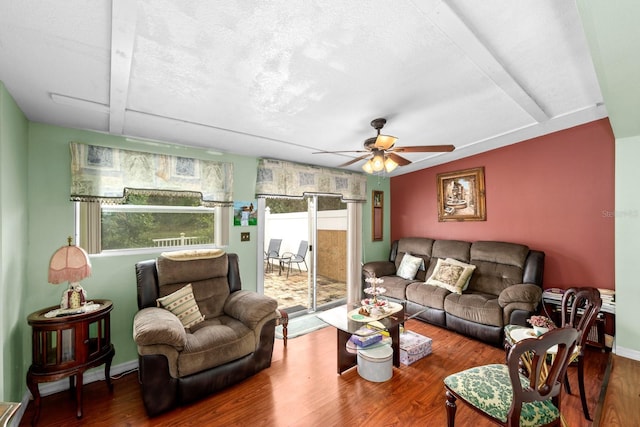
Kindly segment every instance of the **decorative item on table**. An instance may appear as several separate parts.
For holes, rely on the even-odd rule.
[[[378,342],[382,341],[382,334],[377,333],[373,333],[366,336],[358,335],[351,335],[350,341],[359,347],[367,347]]]
[[[51,258],[49,268],[48,279],[49,283],[58,284],[68,281],[69,285],[62,295],[60,309],[78,309],[85,304],[87,297],[86,291],[82,287],[79,282],[83,279],[91,275],[91,264],[88,255],[83,249],[78,246],[72,245],[72,238],[68,236],[68,245],[63,246],[56,251]]]
[[[528,319],[527,318],[527,323],[531,324],[537,336],[541,335],[556,327],[553,321],[549,318],[545,316],[535,315]]]
[[[372,308],[373,307],[386,307],[389,305],[386,299],[380,297],[376,299],[372,298],[364,298],[361,302],[362,305],[365,306]]]
[[[358,313],[359,314],[363,316],[370,316],[370,308],[365,305],[363,305],[363,306],[359,308]]]
[[[370,284],[371,286],[364,289],[365,293],[372,296],[372,300],[365,305],[375,305],[378,301],[378,296],[386,293],[386,289],[377,285],[383,284],[383,279],[374,276],[365,279],[365,282]],[[367,301],[368,299],[362,300]]]

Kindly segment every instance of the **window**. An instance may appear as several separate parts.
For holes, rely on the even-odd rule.
[[[229,208],[218,207],[210,208],[200,206],[200,199],[196,196],[132,194],[127,195],[125,203],[117,205],[80,202],[78,218],[79,242],[89,253],[100,253],[106,251],[136,250],[155,248],[185,248],[220,246],[227,244],[228,234]]]

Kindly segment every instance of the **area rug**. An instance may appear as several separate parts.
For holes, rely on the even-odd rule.
[[[315,313],[301,316],[290,319],[288,325],[288,339],[292,339],[323,328],[329,325],[317,317]],[[279,339],[283,339],[282,326],[280,325],[276,327],[275,333],[275,337]]]

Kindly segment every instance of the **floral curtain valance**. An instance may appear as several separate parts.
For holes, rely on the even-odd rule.
[[[156,191],[165,193],[174,192],[178,195],[184,192],[197,193],[201,194],[202,204],[207,206],[224,205],[231,205],[233,201],[233,163],[219,162],[175,156],[134,151],[72,142],[70,146],[71,152],[71,201],[97,201],[105,203],[123,203],[125,199],[125,190],[130,189],[144,190],[149,193]]]
[[[257,172],[256,193],[257,197],[302,197],[306,194],[331,194],[340,195],[344,201],[357,202],[366,202],[366,176],[353,172],[270,159],[259,159]]]

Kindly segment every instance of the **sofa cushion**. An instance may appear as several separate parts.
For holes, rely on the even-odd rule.
[[[365,264],[362,268],[362,273],[364,278],[380,277],[387,276],[395,275],[396,271],[396,267],[394,263],[389,261],[373,261]]]
[[[175,347],[178,351],[182,350],[186,342],[186,331],[184,326],[177,317],[165,309],[154,307],[148,307],[141,310],[135,314],[133,324],[133,336],[134,340],[138,346],[155,345],[159,345],[163,344]]]
[[[532,305],[531,311],[533,311],[537,305],[541,301],[543,289],[535,284],[516,284],[505,289],[499,296],[498,300],[501,307],[505,307],[509,304],[518,303],[528,304]]]
[[[529,248],[523,245],[505,242],[485,241],[481,241],[471,244],[471,262],[478,267],[470,283],[469,288],[470,291],[491,294],[497,296],[506,288],[512,285],[522,283],[526,259],[529,252]]]
[[[187,337],[185,346],[178,358],[178,368],[179,376],[182,377],[236,360],[252,353],[256,348],[255,334],[241,322],[228,316],[221,316],[212,320],[207,320],[195,326]]]
[[[426,284],[441,287],[455,293],[461,294],[463,288],[464,288],[476,267],[474,265],[466,264],[451,258],[447,258],[443,260],[438,258],[436,266],[431,276],[427,279]]]
[[[223,314],[224,304],[230,293],[227,275],[229,269],[228,254],[216,258],[176,261],[161,256],[156,259],[158,275],[159,291],[160,297],[164,297],[190,283],[192,284],[193,293],[201,313],[208,319],[217,317]]]
[[[459,318],[482,324],[501,327],[504,326],[503,320],[502,309],[498,303],[498,298],[489,294],[474,293],[468,294],[461,294],[451,293],[445,298],[444,305],[444,310],[448,313]]]
[[[528,247],[524,245],[514,243],[494,241],[476,241],[471,246],[471,260],[479,260],[501,264],[509,265],[521,268],[524,268],[525,261],[529,251]]]
[[[184,260],[173,260],[163,256],[159,256],[156,261],[158,274],[158,281],[160,286],[168,284],[187,283],[199,281],[217,277],[226,277],[229,269],[228,256],[225,254],[219,257],[211,258]]]
[[[399,239],[398,244],[398,251],[396,259],[401,258],[404,253],[409,253],[413,254],[417,256],[425,256],[430,257],[432,252],[432,248],[434,243],[434,239],[427,238],[412,237],[406,238]]]
[[[424,261],[421,257],[416,257],[408,253],[405,253],[402,258],[402,260],[398,269],[396,275],[408,280],[413,280],[416,276],[417,271],[422,267],[424,271]]]
[[[175,261],[186,261],[191,260],[202,259],[215,258],[220,257],[225,254],[225,251],[221,249],[216,248],[214,249],[193,249],[173,251],[163,252],[162,251],[161,256]]]
[[[268,296],[259,294],[251,291],[242,290],[232,293],[225,303],[224,310],[226,314],[240,321],[251,329],[256,329],[259,323],[275,317],[278,304],[276,300]]]
[[[420,281],[424,281],[426,277],[426,269],[430,263],[432,248],[435,240],[428,238],[421,238],[413,237],[411,238],[405,238],[399,239],[397,250],[394,261],[396,267],[396,271],[399,267],[405,254],[409,254],[415,257],[421,258],[424,262],[423,268],[418,270],[415,278]]]
[[[440,287],[429,285],[423,282],[413,282],[406,286],[406,299],[410,301],[414,302],[423,306],[444,310],[444,301],[446,296],[450,294],[450,291],[442,287]]]
[[[517,284],[508,287],[501,292],[498,298],[498,301],[503,310],[503,321],[506,325],[512,322],[511,315],[515,310],[519,310],[532,313],[535,312],[542,299],[542,294],[543,290],[540,286],[533,284]]]
[[[432,275],[437,263],[435,259],[441,259],[452,258],[465,263],[470,263],[470,250],[471,244],[470,242],[454,240],[436,240],[433,245],[432,254],[432,259],[426,274],[427,279]]]
[[[386,289],[385,297],[389,297],[398,299],[402,300],[406,299],[406,293],[405,291],[408,284],[413,282],[413,280],[407,280],[395,275],[393,276],[387,276],[383,277],[383,282],[381,286]]]
[[[196,302],[192,290],[192,285],[189,284],[166,296],[157,299],[159,306],[173,313],[180,321],[185,328],[189,328],[205,320],[203,315],[202,315]]]

